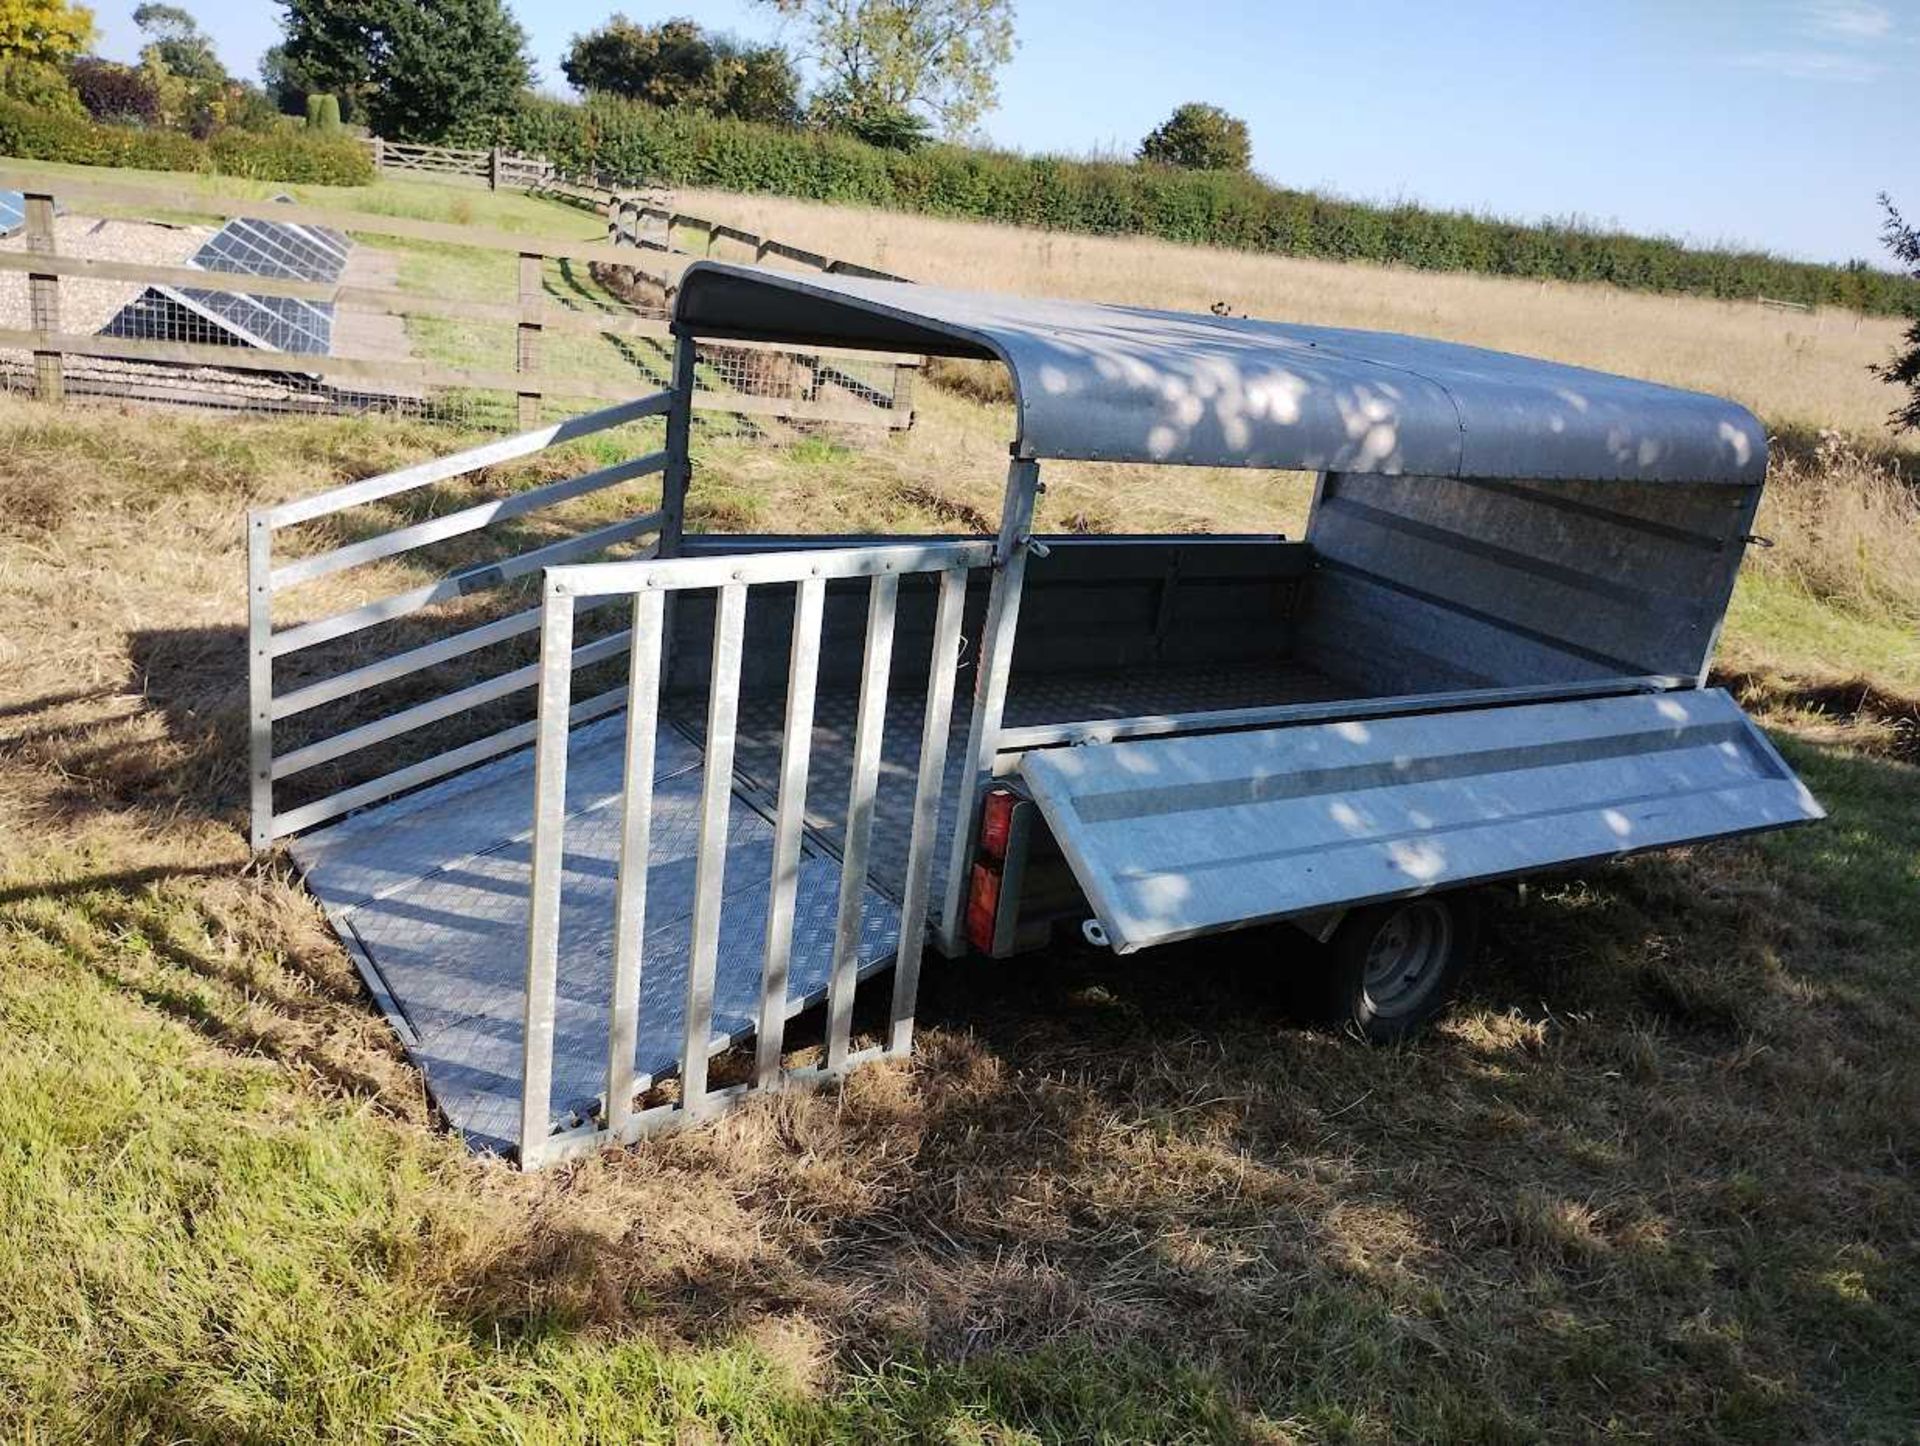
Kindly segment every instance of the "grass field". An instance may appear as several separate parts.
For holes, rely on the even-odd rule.
[[[1831,427],[1877,435],[1892,407],[1894,393],[1864,376],[1865,365],[1889,356],[1902,325],[1895,319],[1772,311],[1753,304],[1635,294],[1598,286],[1544,284],[1472,275],[1280,258],[1135,239],[1085,237],[763,197],[694,191],[679,193],[677,207],[908,277],[950,285],[1205,311],[1216,302],[1255,317],[1430,335],[1594,367],[1726,395],[1750,407],[1774,426]]]
[[[364,188],[280,184],[192,174],[165,174],[0,158],[0,169],[16,179],[44,178],[59,201],[61,180],[116,182],[181,195],[188,205],[161,214],[207,221],[211,214],[191,208],[194,202],[230,196],[260,201],[283,195],[323,208],[413,219],[539,237],[544,241],[604,241],[605,221],[588,211],[512,191],[491,192],[481,185],[384,179]],[[520,259],[511,251],[483,250],[441,242],[365,234],[356,243],[391,258],[391,285],[398,291],[443,299],[511,303],[518,295]],[[664,343],[554,330],[540,340],[539,367],[550,378],[615,383],[625,379],[638,389],[665,378],[670,368],[670,351]],[[514,370],[517,346],[516,326],[507,322],[409,314],[403,324],[413,360],[495,373]],[[626,316],[631,310],[597,281],[584,264],[549,258],[543,266],[543,284],[550,304],[565,310]],[[485,424],[512,417],[513,395],[477,392],[440,400],[439,415]],[[153,219],[144,208],[127,204],[100,204],[76,199],[69,208],[82,214]],[[592,405],[550,391],[548,400],[556,416]]]
[[[248,862],[242,819],[241,515],[246,508],[447,450],[458,438],[417,424],[0,406],[0,1438],[38,1441],[1912,1440],[1920,1420],[1920,504],[1911,454],[1872,429],[1887,398],[1849,367],[1881,345],[1839,328],[1800,356],[1763,338],[1782,322],[1691,302],[1667,330],[1595,334],[1538,287],[1483,295],[1418,278],[1446,314],[1423,326],[1401,277],[1372,269],[1327,277],[1321,295],[1416,329],[1507,329],[1473,336],[1806,408],[1765,414],[1782,428],[1762,530],[1721,657],[1834,819],[1818,828],[1594,870],[1494,902],[1489,954],[1464,999],[1427,1041],[1372,1052],[1301,1021],[1278,959],[1255,943],[935,968],[912,1064],[860,1073],[841,1096],[791,1097],[745,1110],[705,1130],[534,1179],[469,1159],[429,1125],[419,1083],[347,961],[280,861]],[[925,386],[914,432],[880,442],[706,438],[694,497],[701,526],[951,530],[993,512],[1004,465],[1004,412]],[[1048,495],[1048,527],[1295,526],[1302,479],[1063,468]],[[427,185],[377,187],[379,204],[528,204]],[[1155,303],[1201,299],[1157,284],[1146,258],[1098,283]],[[496,489],[601,460],[590,448],[501,472]],[[1048,241],[954,236],[955,266]],[[867,232],[865,256],[911,274],[900,233]],[[1274,313],[1293,272],[1246,273]],[[860,254],[788,217],[775,234]]]

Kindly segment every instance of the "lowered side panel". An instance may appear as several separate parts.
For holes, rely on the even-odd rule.
[[[1293,915],[1815,820],[1825,812],[1725,691],[1705,690],[1582,700],[1037,751],[1025,755],[1019,769],[1117,953]]]

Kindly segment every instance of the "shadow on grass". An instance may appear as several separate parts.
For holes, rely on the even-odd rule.
[[[1888,988],[1909,904],[1852,911],[1839,879],[1865,861],[1888,877],[1920,867],[1913,770],[1825,749],[1800,749],[1811,783],[1877,842],[1871,860],[1806,859],[1817,829],[1591,871],[1492,900],[1489,959],[1448,1021],[1416,1045],[1373,1051],[1306,1019],[1299,982],[1317,956],[1310,942],[1267,930],[1121,960],[1079,947],[1006,963],[930,963],[914,1067],[859,1075],[842,1096],[776,1100],[695,1133],[582,1165],[546,1183],[561,1199],[518,1244],[457,1284],[450,1304],[480,1332],[514,1338],[651,1328],[711,1344],[787,1311],[832,1324],[840,1369],[900,1354],[937,1365],[1139,1349],[1214,1383],[1237,1412],[1319,1429],[1528,1438],[1597,1418],[1715,1439],[1873,1433],[1909,1418],[1920,1397],[1898,1374],[1836,1359],[1826,1344],[1837,1320],[1888,1368],[1917,1305],[1895,1262],[1912,1255],[1915,1100],[1880,1068],[1920,1044],[1909,978],[1876,1039],[1853,1028],[1853,1000]],[[1817,1285],[1828,1263],[1862,1253],[1877,1262],[1859,1300]],[[855,1027],[877,1030],[880,986],[864,993]],[[632,1214],[574,1225],[612,1200],[632,1200]]]
[[[1896,1434],[1920,1409],[1899,1345],[1920,1325],[1914,1289],[1920,1099],[1889,1065],[1920,1050],[1911,940],[1920,937],[1920,777],[1911,766],[1786,740],[1783,746],[1836,817],[1820,828],[1590,871],[1492,901],[1489,960],[1448,1021],[1414,1046],[1374,1051],[1307,1021],[1297,984],[1315,966],[1315,947],[1285,930],[1250,933],[1122,960],[1080,948],[1004,963],[932,963],[913,1067],[866,1070],[840,1094],[775,1099],[704,1129],[519,1185],[496,1248],[450,1271],[441,1308],[482,1340],[514,1346],[583,1334],[656,1333],[710,1345],[794,1312],[815,1323],[843,1380],[884,1378],[877,1362],[920,1362],[902,1402],[968,1399],[1014,1422],[1087,1421],[1100,1391],[1127,1395],[1100,1410],[1180,1400],[1230,1434],[1263,1416],[1298,1432],[1528,1437],[1602,1419],[1654,1434],[1727,1438]],[[251,996],[262,1019],[241,1025],[174,984],[122,972],[102,976],[229,1051],[268,1054],[351,1099],[391,1092],[375,1067],[343,1062],[327,1033],[356,986],[343,974],[310,1005],[214,952],[162,941],[169,968]],[[133,649],[141,689],[179,753],[185,778],[119,804],[231,807],[239,732],[224,732],[240,638],[218,629],[143,633]],[[35,893],[125,893],[180,871],[117,870]],[[102,904],[100,927],[125,934],[147,926]],[[877,1029],[880,990],[866,990],[856,1023]],[[1127,1363],[1170,1362],[1164,1381]]]
[[[1876,750],[1905,763],[1920,763],[1920,699],[1890,690],[1865,677],[1811,680],[1752,672],[1716,670],[1710,682],[1735,694],[1745,706],[1755,709],[1789,709],[1831,722],[1852,726],[1865,724],[1885,732],[1885,744]]]

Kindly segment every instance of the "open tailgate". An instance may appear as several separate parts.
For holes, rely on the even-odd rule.
[[[1547,703],[1053,749],[1025,754],[1019,769],[1117,953],[1270,919],[1819,819],[1825,811],[1725,691],[1706,690]]]

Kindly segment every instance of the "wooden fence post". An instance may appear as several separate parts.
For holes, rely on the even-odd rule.
[[[373,136],[369,138],[374,168],[377,174],[385,164],[384,141],[381,137]]]
[[[49,335],[60,331],[59,278],[53,274],[29,273],[29,320],[32,331]],[[25,196],[27,248],[31,253],[51,256],[55,253],[54,202],[50,194],[30,193]],[[63,364],[60,352],[35,350],[36,399],[57,404],[63,399]]]
[[[519,296],[521,316],[516,335],[516,373],[529,374],[538,371],[542,302],[543,256],[539,253],[522,252],[519,261]],[[524,385],[518,395],[518,425],[524,431],[539,424],[541,393]]]
[[[490,190],[496,191],[500,188],[501,172],[501,148],[497,145],[491,147],[488,156],[488,182]]]
[[[910,428],[913,420],[913,380],[916,367],[905,363],[895,364],[891,404],[889,415],[889,426],[896,430]]]

